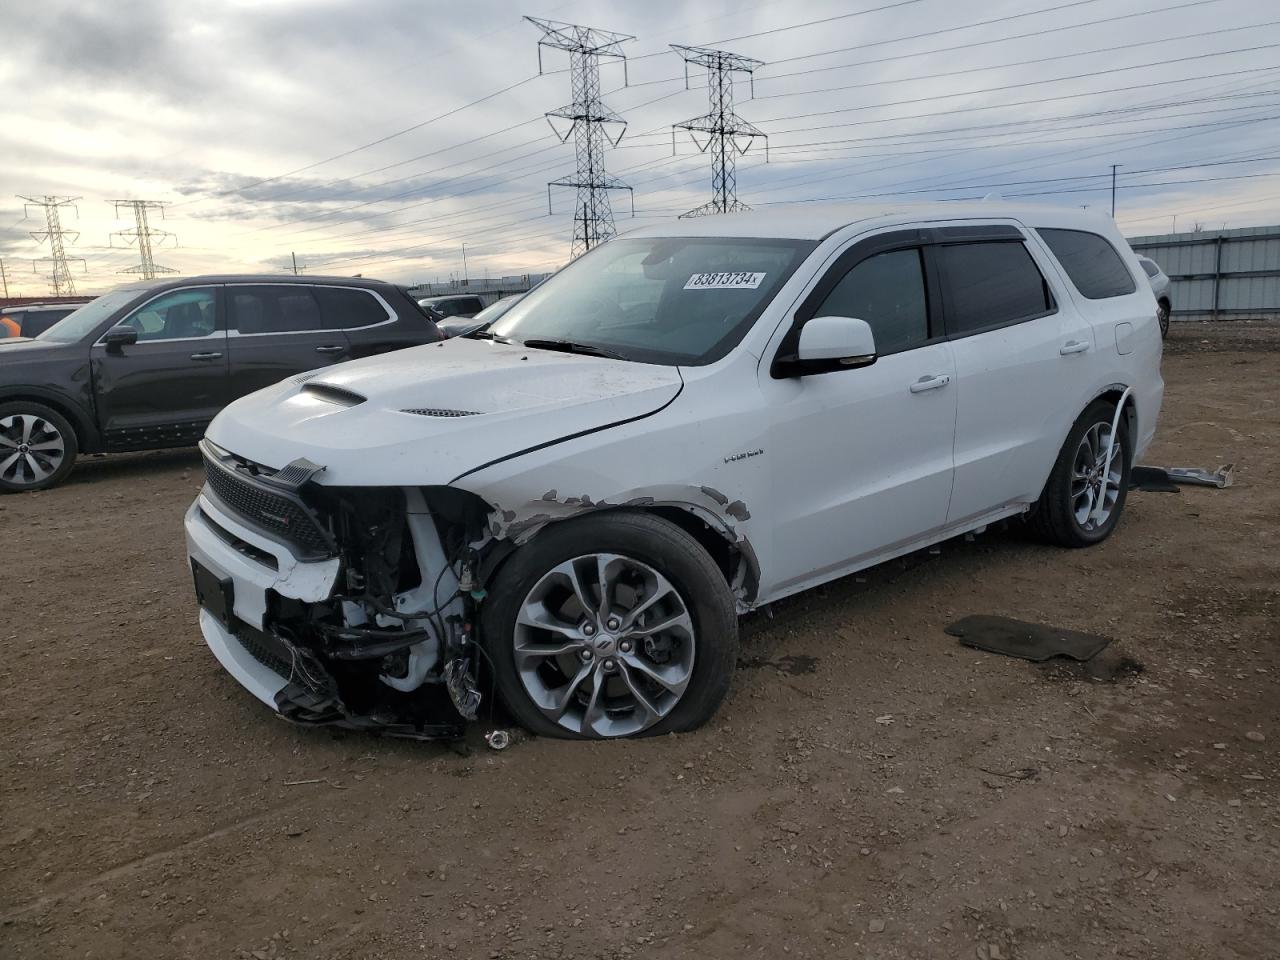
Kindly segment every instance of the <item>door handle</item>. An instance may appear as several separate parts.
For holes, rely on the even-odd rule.
[[[1091,345],[1088,341],[1078,340],[1072,340],[1064,344],[1060,349],[1060,355],[1065,356],[1084,352],[1088,350]]]
[[[323,354],[336,354],[344,352],[348,349],[346,346],[336,345],[323,345],[315,347],[315,352]]]
[[[918,393],[943,387],[950,383],[951,379],[950,375],[926,375],[910,385],[910,392],[914,393]]]
[[[190,359],[197,361],[205,361],[221,359],[223,357],[223,353],[219,352],[199,352],[191,355]]]

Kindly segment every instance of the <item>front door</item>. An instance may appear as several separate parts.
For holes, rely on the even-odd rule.
[[[762,571],[774,594],[785,594],[903,547],[945,526],[952,481],[952,450],[956,409],[955,368],[950,345],[938,335],[920,246],[881,250],[858,260],[858,245],[852,258],[840,257],[814,294],[827,290],[811,316],[848,316],[866,320],[875,333],[878,359],[871,366],[788,379],[771,379],[767,365],[762,372],[772,420],[769,435],[775,517],[771,570]]]
[[[192,444],[201,438],[207,425],[230,398],[226,332],[220,320],[219,305],[220,286],[208,286],[167,291],[136,309],[120,322],[138,330],[138,343],[110,349],[99,343],[91,349],[91,367],[98,418],[109,450],[141,449]]]
[[[350,359],[350,343],[341,329],[327,329],[325,317],[310,285],[283,284],[235,284],[227,286],[229,336],[232,394],[239,397],[279,382],[289,376]]]

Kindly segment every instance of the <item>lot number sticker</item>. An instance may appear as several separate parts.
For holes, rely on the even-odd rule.
[[[717,273],[701,273],[692,275],[684,286],[684,290],[695,290],[710,289],[714,290],[733,289],[756,289],[761,285],[767,274],[763,272],[719,272]]]

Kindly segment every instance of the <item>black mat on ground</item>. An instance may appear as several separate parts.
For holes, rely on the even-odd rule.
[[[959,638],[961,644],[986,651],[1037,662],[1057,657],[1066,657],[1079,661],[1087,661],[1107,646],[1112,640],[1101,636],[998,616],[986,615],[969,615],[944,628],[945,632]]]
[[[1162,468],[1136,465],[1131,468],[1130,479],[1130,489],[1136,489],[1147,492],[1178,492],[1178,487],[1171,479],[1167,471]]]

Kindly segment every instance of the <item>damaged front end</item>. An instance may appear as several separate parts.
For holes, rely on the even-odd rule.
[[[322,468],[300,461],[274,473],[204,444],[209,482],[187,517],[188,537],[198,596],[206,639],[224,666],[289,720],[304,724],[329,724],[421,739],[461,737],[466,721],[475,719],[482,699],[477,684],[479,651],[473,626],[479,556],[471,545],[484,537],[487,508],[477,496],[452,488],[337,488],[311,482]]]

